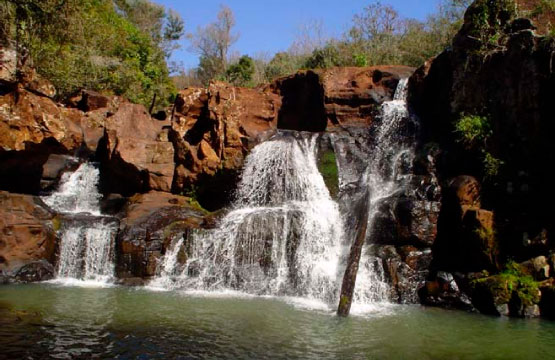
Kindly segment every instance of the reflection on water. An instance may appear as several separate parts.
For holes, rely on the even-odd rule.
[[[426,359],[514,359],[551,358],[555,350],[555,323],[538,320],[499,319],[477,315],[411,306],[392,306],[369,309],[364,315],[341,319],[325,308],[309,309],[312,304],[304,304],[293,298],[281,300],[229,294],[210,296],[201,293],[153,292],[142,289],[67,287],[49,284],[0,287],[0,358],[44,358],[46,353],[51,358],[200,358],[259,359],[263,358],[282,359],[303,358],[326,359],[331,358]]]

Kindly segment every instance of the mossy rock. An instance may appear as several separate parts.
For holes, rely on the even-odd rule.
[[[496,310],[499,305],[508,304],[511,316],[521,316],[523,307],[528,307],[533,306],[539,303],[541,294],[539,289],[540,283],[534,280],[530,275],[526,275],[518,264],[512,262],[507,264],[504,271],[496,275],[480,278],[472,281],[471,284],[473,295],[473,303],[481,312],[491,314],[499,315]]]
[[[57,232],[61,229],[62,225],[62,220],[60,216],[56,216],[51,220],[52,222],[52,227],[55,232]]]
[[[338,195],[339,191],[339,185],[338,168],[335,154],[333,150],[326,150],[320,154],[318,161],[318,168],[330,193],[330,196],[335,199]]]

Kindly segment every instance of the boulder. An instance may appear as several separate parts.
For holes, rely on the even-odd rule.
[[[41,260],[53,265],[57,243],[55,231],[54,215],[47,209],[39,198],[28,195],[16,194],[0,191],[0,271],[16,276],[22,281],[26,279],[35,280],[45,279],[53,272]]]
[[[81,147],[83,140],[82,132],[77,124],[82,116],[81,111],[60,107],[50,99],[25,90],[18,90],[0,96],[0,171],[3,175],[0,179],[0,189],[7,190],[14,192],[35,194],[39,192],[43,166],[46,162],[50,154],[73,154]]]
[[[426,277],[428,276],[428,270],[432,254],[430,249],[420,250],[405,247],[398,250],[393,246],[389,245],[377,246],[376,254],[382,262],[386,281],[390,286],[390,300],[400,303],[419,303],[418,290],[424,286]]]
[[[487,277],[483,277],[476,279],[471,282],[472,293],[472,303],[482,313],[500,316],[523,317],[535,317],[539,316],[539,309],[538,305],[541,299],[541,292],[537,284],[531,279],[522,274],[501,274]]]
[[[18,269],[14,276],[15,281],[24,283],[44,281],[50,280],[55,277],[55,270],[53,265],[49,262],[45,260],[41,260],[32,262],[25,265]]]
[[[455,277],[451,273],[440,271],[431,280],[427,280],[424,287],[419,290],[419,295],[422,303],[429,306],[434,306],[452,309],[458,309],[468,311],[473,311],[474,309],[470,299],[460,288]]]
[[[105,192],[122,194],[127,196],[139,192],[145,192],[151,190],[171,192],[174,169],[174,149],[172,143],[167,140],[167,131],[163,128],[166,123],[152,119],[143,106],[129,103],[122,103],[112,115],[106,118],[104,126],[104,135],[98,150],[102,166],[102,186]]]
[[[106,96],[94,91],[88,90],[83,90],[81,94],[80,98],[76,106],[81,110],[85,112],[93,111],[99,109],[106,108],[110,106],[112,102],[112,98]]]
[[[0,84],[3,85],[12,84],[16,82],[17,56],[15,49],[1,46],[0,44]]]
[[[123,213],[116,244],[117,251],[116,264],[116,273],[119,278],[151,277],[156,275],[159,259],[163,256],[171,241],[179,237],[187,238],[191,230],[200,228],[203,224],[205,212],[197,207],[190,198],[159,192],[152,191],[145,194],[139,194],[130,198]]]
[[[537,280],[547,280],[550,276],[550,270],[551,268],[546,257],[544,256],[539,256],[534,258],[520,264],[524,268],[526,273],[533,276]]]

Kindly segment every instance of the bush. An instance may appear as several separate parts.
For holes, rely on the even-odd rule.
[[[312,55],[306,60],[303,67],[308,69],[327,68],[344,65],[341,59],[340,54],[338,50],[333,44],[330,44],[325,47],[321,49],[317,49],[313,51]]]
[[[246,55],[243,55],[236,64],[230,65],[227,71],[227,77],[229,81],[233,84],[237,86],[253,86],[252,81],[253,75],[255,71],[255,67],[254,62],[252,58]]]
[[[459,139],[466,147],[470,148],[478,146],[484,146],[486,141],[492,134],[492,128],[489,119],[486,117],[474,115],[465,115],[463,114],[455,124],[455,132],[459,134]]]
[[[501,166],[505,163],[501,160],[496,158],[491,154],[489,152],[485,152],[484,155],[484,161],[483,159],[485,176],[487,178],[493,178],[498,177]]]

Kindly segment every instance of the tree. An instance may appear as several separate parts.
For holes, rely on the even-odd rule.
[[[305,62],[303,67],[311,69],[322,68],[327,68],[336,66],[340,66],[344,64],[341,59],[340,54],[337,48],[333,43],[329,43],[328,45],[323,48],[319,49],[315,49],[312,54]]]
[[[265,75],[267,80],[271,81],[279,77],[290,74],[294,72],[301,67],[297,57],[293,55],[288,52],[278,52],[267,65],[265,69]]]
[[[252,78],[255,71],[255,66],[254,62],[252,58],[244,54],[237,63],[230,65],[227,71],[227,79],[233,84],[237,86],[247,86],[251,85]]]
[[[155,4],[147,0],[114,0],[119,11],[131,22],[135,25],[143,32],[149,34],[155,43],[159,45],[164,52],[166,59],[170,57],[172,52],[179,48],[178,41],[184,36],[185,32],[184,22],[179,14],[171,9],[167,11],[163,6]]]
[[[175,90],[169,76],[164,53],[162,28],[158,27],[160,16],[159,7],[145,0],[127,2],[122,0],[7,0],[1,5],[0,18],[3,33],[7,36],[7,42],[15,44],[20,68],[27,59],[31,60],[38,73],[53,83],[58,91],[59,98],[63,99],[80,89],[85,88],[127,97],[131,101],[150,105],[153,95],[157,93],[158,105],[163,107],[167,104]],[[139,11],[132,7],[136,4],[143,10]],[[125,12],[120,6],[127,5]]]
[[[181,48],[177,42],[183,37],[185,33],[185,29],[184,22],[179,14],[172,10],[169,10],[166,15],[166,21],[163,34],[163,42],[162,47],[167,58],[169,58],[174,50]]]
[[[218,14],[216,22],[210,24],[205,27],[199,27],[196,33],[189,36],[191,40],[191,49],[200,55],[199,73],[202,74],[203,81],[208,81],[215,78],[225,76],[228,60],[228,53],[231,47],[238,39],[238,35],[232,34],[232,30],[235,24],[234,16],[232,11],[229,7],[222,5]]]

